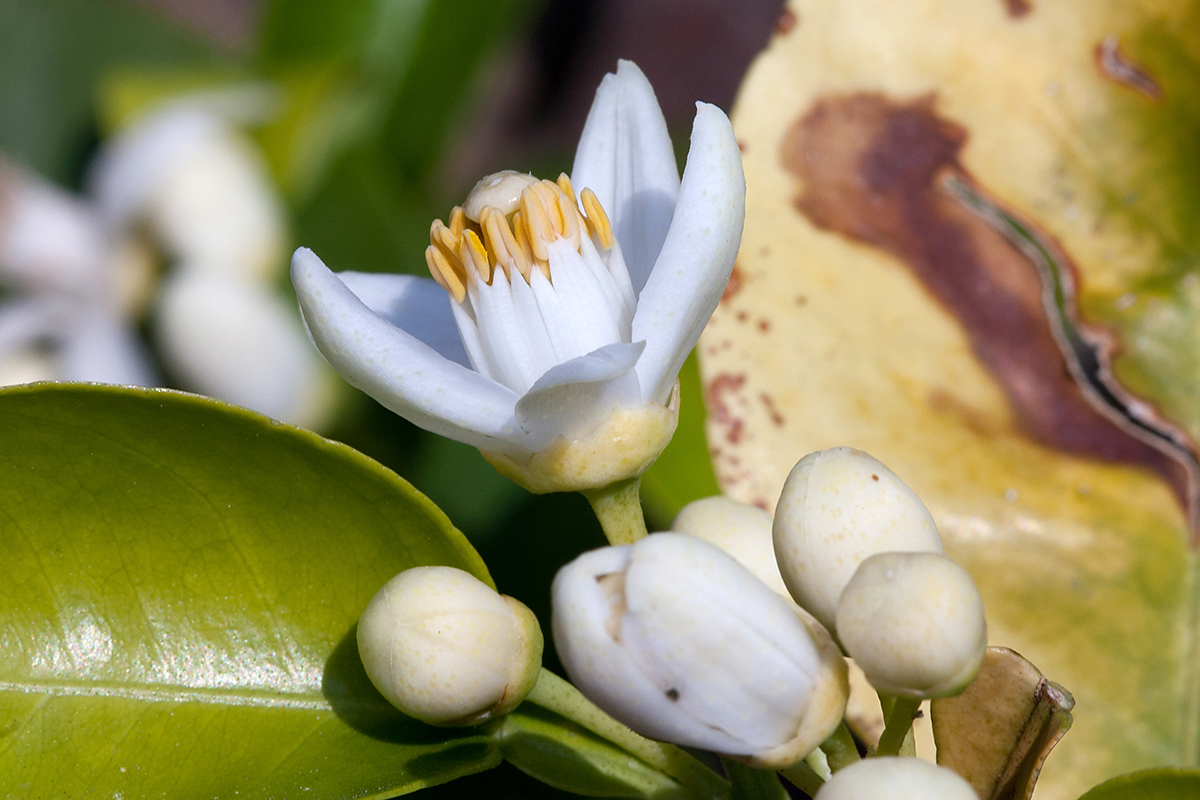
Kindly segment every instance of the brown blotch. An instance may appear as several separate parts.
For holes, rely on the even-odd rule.
[[[872,474],[871,476],[872,480],[877,482],[880,480],[877,474]]]
[[[1046,313],[1041,266],[984,214],[949,189],[955,183],[986,199],[990,208],[1000,208],[960,165],[959,152],[968,136],[965,128],[936,114],[932,95],[902,103],[874,93],[821,98],[791,127],[783,141],[781,157],[784,166],[802,180],[804,189],[794,206],[817,227],[884,250],[904,262],[931,295],[959,319],[978,358],[1000,383],[1026,436],[1069,454],[1143,466],[1156,471],[1171,485],[1195,527],[1195,456],[1180,433],[1129,420],[1104,401],[1096,386],[1079,377],[1087,372]],[[1066,284],[1078,280],[1075,268],[1051,237],[1027,219],[1020,222],[1031,235],[1054,251]],[[1107,350],[1096,344],[1095,333],[1080,328],[1093,348],[1092,374],[1106,374]],[[1068,317],[1078,319],[1073,296],[1068,292]],[[1112,382],[1107,394],[1131,399]]]
[[[772,423],[777,427],[782,427],[785,423],[785,419],[779,411],[771,396],[765,392],[759,393],[759,398],[763,404],[767,411]]]
[[[749,313],[744,310],[736,312],[735,318],[738,322],[745,323],[749,318]]]
[[[746,153],[747,147],[745,143],[739,139],[735,140],[740,153]]]
[[[679,690],[675,688],[670,688],[666,690],[665,695],[670,701],[675,702],[679,701],[680,694]]]
[[[1033,8],[1032,4],[1026,0],[1004,0],[1005,9],[1009,17],[1016,19],[1022,18],[1032,12]]]
[[[759,320],[757,324],[760,330],[765,333],[769,331],[771,326],[769,320],[764,318]]]
[[[1114,35],[1107,37],[1095,47],[1094,54],[1098,70],[1105,78],[1130,87],[1148,97],[1157,100],[1163,96],[1163,90],[1148,71],[1128,58],[1120,49],[1118,37]]]
[[[720,374],[706,385],[706,409],[711,419],[726,429],[725,436],[729,443],[736,444],[742,440],[744,421],[731,410],[729,400],[726,395],[731,392],[736,393],[745,382],[745,374]]]
[[[729,301],[742,289],[742,273],[738,265],[735,262],[725,288],[719,302],[724,303]]]
[[[781,35],[787,35],[793,30],[798,23],[799,19],[795,12],[789,9],[784,8],[777,19],[776,24],[776,31]]]

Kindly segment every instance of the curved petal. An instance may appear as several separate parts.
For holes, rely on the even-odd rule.
[[[615,74],[607,74],[598,88],[577,149],[571,176],[576,190],[592,189],[609,215],[626,262],[635,294],[640,292],[661,249],[671,223],[680,184],[674,153],[663,116],[650,83],[634,63],[621,60]]]
[[[601,708],[642,735],[661,740],[732,754],[749,754],[745,744],[720,730],[706,726],[686,714],[639,666],[629,652],[610,630],[615,621],[613,605],[599,579],[604,576],[625,573],[633,557],[633,546],[608,547],[584,553],[560,569],[552,584],[552,630],[555,647],[571,680],[585,696]]]
[[[59,357],[61,380],[153,387],[159,385],[144,346],[131,326],[124,320],[99,307],[91,307],[82,313],[74,326],[62,336]]]
[[[337,277],[370,309],[398,328],[417,338],[446,358],[469,369],[471,364],[452,311],[450,296],[431,279],[408,275],[354,272],[345,271],[337,273]]]
[[[516,404],[516,420],[530,435],[533,449],[540,449],[559,435],[570,437],[591,433],[614,409],[640,404],[641,394],[634,367],[645,346],[644,341],[631,344],[618,342],[603,347],[555,366],[545,373]]]
[[[739,149],[729,121],[720,108],[699,102],[693,127],[691,145],[674,218],[659,257],[640,296],[632,327],[632,339],[647,341],[647,348],[636,369],[646,400],[665,404],[679,370],[716,307],[730,275],[738,251],[745,214],[745,183]]]
[[[401,416],[430,431],[482,449],[528,454],[527,435],[519,428],[514,417],[517,395],[502,385],[445,358],[417,338],[397,328],[370,309],[307,248],[299,248],[293,257],[291,275],[304,318],[319,351],[346,380]]]

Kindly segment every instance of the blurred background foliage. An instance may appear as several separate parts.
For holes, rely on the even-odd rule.
[[[682,158],[697,99],[729,109],[748,62],[765,45],[780,12],[780,0],[757,0],[734,4],[705,0],[135,0],[0,0],[0,154],[67,189],[80,190],[88,160],[104,138],[165,97],[255,83],[267,89],[261,123],[252,131],[288,204],[292,245],[312,247],[334,270],[423,272],[429,222],[446,214],[482,175],[507,167],[551,177],[570,169],[574,145],[599,80],[621,57],[637,61],[654,85]],[[548,627],[550,581],[557,568],[580,551],[604,544],[600,529],[581,495],[532,496],[497,474],[473,448],[427,434],[346,387],[336,421],[324,434],[349,444],[401,474],[442,507],[482,554],[500,589],[525,601]],[[700,382],[693,358],[684,370],[680,433],[643,482],[651,529],[666,527],[685,501],[717,492],[704,439]],[[434,790],[456,795],[549,797],[556,792],[506,766]],[[547,650],[547,667],[559,669],[553,650]]]

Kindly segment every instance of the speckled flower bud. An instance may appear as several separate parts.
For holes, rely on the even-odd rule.
[[[951,770],[917,758],[901,757],[866,758],[837,772],[817,792],[815,800],[979,800],[978,796],[967,781]]]
[[[863,561],[841,595],[836,618],[841,643],[878,691],[893,695],[926,698],[956,695],[977,675],[986,647],[986,627],[982,600],[972,579],[961,567],[942,555],[931,553],[882,553]]]
[[[385,698],[408,716],[436,725],[466,725],[479,723],[514,709],[532,689],[540,671],[543,638],[534,614],[518,600],[501,595],[465,571],[449,567],[418,567],[404,571],[385,584],[367,606],[358,624],[358,647],[367,675]]]
[[[862,560],[878,552],[942,552],[941,540],[934,521],[920,499],[884,465],[866,453],[847,447],[839,447],[808,454],[797,463],[786,480],[774,517],[774,547],[783,579],[794,599],[834,633],[837,604],[842,591]]]
[[[771,515],[762,509],[721,495],[717,495],[690,502],[680,511],[671,525],[671,530],[696,536],[719,547],[752,572],[755,576],[784,597],[790,597],[779,571],[773,545]]]
[[[805,622],[791,605],[720,549],[691,535],[661,532],[630,545],[587,552],[560,570],[552,587],[554,641],[570,678],[588,698],[621,722],[649,737],[735,756],[755,766],[778,768],[794,763],[816,748],[840,723],[849,689],[845,661],[821,625]]]

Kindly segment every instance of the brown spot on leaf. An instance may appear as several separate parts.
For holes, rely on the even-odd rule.
[[[1128,58],[1120,49],[1118,37],[1114,35],[1106,37],[1095,49],[1095,60],[1101,75],[1113,81],[1130,87],[1150,98],[1156,100],[1162,97],[1163,91],[1148,71]]]
[[[736,394],[745,382],[745,374],[720,374],[706,385],[706,405],[709,418],[725,428],[725,437],[730,444],[738,444],[742,438],[744,423],[741,417],[734,413],[731,407],[734,399],[727,396],[730,392]]]
[[[1196,532],[1196,463],[1193,449],[1181,432],[1142,410],[1150,407],[1119,388],[1107,367],[1113,340],[1079,324],[1073,288],[1078,276],[1069,258],[1048,234],[991,198],[962,167],[958,154],[968,135],[965,128],[936,114],[932,95],[902,103],[874,93],[823,97],[790,127],[782,146],[782,163],[803,181],[804,193],[795,200],[795,207],[818,227],[879,248],[901,260],[934,298],[959,319],[978,358],[1002,386],[1025,434],[1038,442],[1075,455],[1143,466],[1156,471],[1172,486]],[[1056,291],[1063,295],[1062,320],[1053,299]]]
[[[785,7],[781,12],[776,22],[776,31],[781,35],[786,35],[790,33],[798,23],[799,19],[795,12]]]
[[[1019,19],[1024,17],[1032,12],[1033,8],[1031,3],[1026,0],[1004,0],[1005,10],[1010,18]]]
[[[724,303],[729,301],[739,292],[742,287],[742,273],[736,262],[730,274],[726,287],[721,297],[719,302]]]
[[[779,411],[772,398],[767,392],[761,392],[759,398],[763,404],[767,411],[772,423],[778,427],[782,427],[785,423],[785,419]]]

